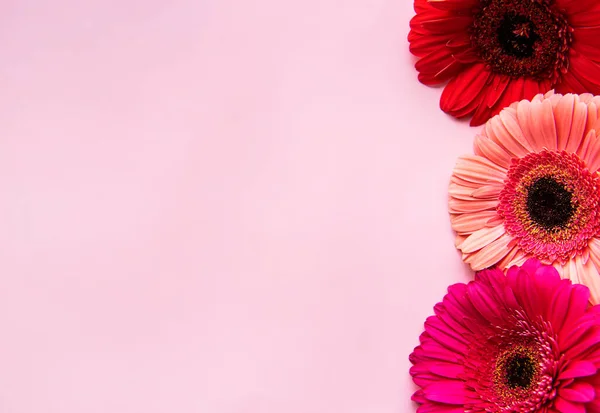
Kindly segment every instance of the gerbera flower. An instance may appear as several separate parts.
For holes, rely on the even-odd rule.
[[[459,157],[449,187],[449,210],[453,229],[457,232],[456,245],[462,252],[463,260],[477,271],[497,264],[501,269],[523,263],[527,258],[536,257],[546,264],[553,264],[563,277],[586,284],[591,290],[592,302],[600,303],[600,143],[600,98],[589,95],[561,95],[550,92],[545,95],[538,95],[530,102],[525,100],[513,104],[488,121],[474,143],[475,154]]]
[[[410,51],[421,59],[414,65],[419,73],[419,80],[426,85],[435,85],[449,81],[442,94],[440,104],[442,110],[456,117],[472,116],[471,125],[480,125],[514,101],[533,98],[537,93],[544,93],[553,88],[562,93],[588,93],[600,94],[600,2],[592,0],[414,0],[415,15],[411,21],[409,37]]]
[[[435,305],[435,315],[428,318],[418,346],[409,357],[413,365],[410,371],[414,381],[421,388],[414,393],[413,400],[420,404],[419,413],[507,412],[580,413],[600,411],[600,306],[588,306],[589,292],[588,287],[561,280],[554,267],[541,265],[538,260],[528,260],[522,268],[512,267],[505,276],[499,269],[481,271],[470,284],[457,284],[450,287],[442,302]]]

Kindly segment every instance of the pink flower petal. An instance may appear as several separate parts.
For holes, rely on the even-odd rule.
[[[571,285],[570,281],[565,280],[558,284],[556,288],[547,308],[546,317],[551,322],[553,327],[557,332],[561,332],[567,318],[570,299]]]
[[[600,342],[600,328],[597,328],[598,321],[592,317],[586,317],[576,320],[571,317],[565,327],[563,334],[559,339],[559,343],[562,350],[572,358],[575,359],[580,356],[580,353],[586,351],[591,347]]]
[[[411,399],[416,402],[419,403],[424,403],[427,401],[424,396],[424,392],[422,389],[418,389],[412,396]]]
[[[583,404],[575,403],[569,401],[560,397],[556,397],[554,404],[555,408],[561,413],[586,413],[586,409]]]
[[[470,282],[468,292],[470,300],[479,313],[488,321],[495,321],[501,318],[502,314],[499,309],[498,304],[489,290],[485,286],[485,284],[471,283]]]
[[[409,370],[415,383],[422,388],[413,395],[413,399],[421,404],[417,411],[435,413],[456,409],[460,412],[477,409],[484,411],[529,411],[535,406],[534,411],[553,412],[593,412],[600,408],[600,400],[596,399],[600,385],[600,306],[589,307],[589,292],[586,287],[560,278],[555,268],[536,259],[529,259],[520,267],[511,267],[506,274],[496,268],[479,271],[470,284],[457,284],[450,286],[442,302],[435,305],[435,315],[428,318],[419,343],[409,358],[414,367]],[[514,391],[507,387],[499,388],[493,382],[496,374],[510,374],[511,367],[504,366],[498,371],[498,360],[510,360],[517,354],[527,357],[539,367],[536,378],[526,396],[510,394]],[[588,261],[578,255],[580,266],[593,264],[592,253]],[[505,405],[506,392],[515,397],[509,406]],[[575,264],[569,271],[582,271]]]
[[[429,318],[425,325],[429,334],[430,334],[432,339],[440,345],[446,348],[451,351],[459,353],[464,353],[467,347],[467,342],[461,337],[457,335],[449,329],[445,328],[438,323],[433,322]]]
[[[559,395],[563,398],[572,402],[581,403],[585,403],[594,400],[596,393],[593,386],[591,384],[584,382],[575,382],[575,383],[565,388],[559,389]]]
[[[464,408],[451,405],[447,405],[436,403],[427,402],[429,403],[418,406],[417,413],[464,413]]]
[[[460,405],[464,404],[466,400],[464,383],[460,381],[453,381],[447,380],[442,382],[436,383],[429,386],[425,389],[425,397],[431,401],[449,404]]]
[[[597,370],[593,363],[586,361],[573,361],[567,365],[566,369],[560,373],[560,379],[562,380],[572,378],[585,377],[590,376],[596,374]]]

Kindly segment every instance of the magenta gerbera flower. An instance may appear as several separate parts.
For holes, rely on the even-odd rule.
[[[442,302],[435,306],[435,315],[428,318],[418,346],[410,356],[413,366],[410,371],[414,381],[421,388],[414,393],[413,400],[420,404],[418,413],[461,413],[465,412],[508,413],[518,412],[571,413],[600,412],[600,306],[589,306],[589,288],[561,278],[554,267],[543,265],[535,259],[530,259],[521,267],[511,267],[505,276],[501,270],[496,269],[480,271],[470,284],[457,284],[450,287]]]

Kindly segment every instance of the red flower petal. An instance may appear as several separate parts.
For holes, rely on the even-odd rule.
[[[415,65],[420,74],[431,74],[435,75],[441,71],[446,67],[451,64],[455,61],[450,52],[448,48],[439,48],[420,59]]]
[[[440,105],[443,111],[451,114],[455,113],[469,104],[478,98],[485,86],[490,74],[485,68],[483,64],[477,64],[468,68],[448,83],[443,92],[441,98]]]
[[[528,78],[523,78],[523,91],[521,99],[525,99],[530,100],[538,94],[541,93],[545,93],[549,90],[544,90],[542,84],[536,80]]]
[[[433,33],[439,33],[437,34],[456,32],[464,32],[467,28],[473,21],[472,17],[456,16],[451,16],[449,17],[445,17],[434,19],[427,20],[422,22],[421,27]]]
[[[429,7],[428,9],[418,13],[411,19],[409,24],[411,29],[417,31],[422,34],[431,35],[431,32],[424,27],[423,28],[423,23],[431,20],[435,20],[444,19],[449,17],[448,13],[433,9]],[[445,31],[439,34],[448,34],[448,31]]]
[[[600,27],[596,27],[592,28],[579,28],[574,32],[573,37],[574,38],[572,47],[576,49],[579,44],[585,44],[596,48],[600,47]],[[577,0],[575,1],[581,1]]]
[[[507,107],[511,104],[522,99],[523,94],[522,90],[523,90],[524,78],[517,78],[515,79],[510,79],[505,91],[493,108],[493,112],[492,115],[496,115],[505,107]]]
[[[478,0],[428,0],[428,3],[439,10],[454,11],[454,12],[466,9],[470,9],[478,4]]]
[[[557,0],[556,3],[557,7],[565,10],[567,15],[571,15],[588,10],[594,10],[597,6],[597,0]]]
[[[595,62],[600,62],[600,49],[597,47],[591,44],[579,42],[574,46],[572,47],[574,51],[583,55]],[[577,29],[580,30],[582,29]]]
[[[441,70],[432,77],[439,83],[445,82],[453,78],[457,75],[463,70],[464,66],[463,64],[457,61],[454,61],[448,65]]]
[[[495,112],[495,107],[503,95],[511,81],[508,76],[495,74],[497,75],[492,75],[492,83],[486,90],[487,95],[484,100],[483,103],[478,106],[470,122],[471,126],[477,126],[486,122]]]
[[[560,84],[559,83],[556,87],[557,92],[562,93],[583,93],[587,90],[573,74],[572,72],[567,72],[563,77]]]
[[[600,93],[600,65],[592,61],[580,53],[571,53],[570,59],[571,65],[571,70],[573,74],[586,89],[590,93],[596,94]]]
[[[591,11],[587,9],[581,12],[572,14],[569,17],[569,22],[571,26],[576,28],[595,27],[600,26],[600,10]]]
[[[435,36],[429,35],[425,35],[412,31],[409,34],[408,39],[410,43],[409,49],[411,53],[419,57],[423,56],[436,50],[441,48],[445,48],[445,44],[447,43],[448,39],[448,35],[439,35]]]
[[[471,48],[466,48],[466,49],[459,51],[453,51],[452,56],[458,61],[465,64],[475,63],[480,61],[480,59],[473,49]]]

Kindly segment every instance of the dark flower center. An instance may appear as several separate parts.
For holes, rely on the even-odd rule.
[[[493,392],[488,399],[491,403],[490,409],[482,407],[481,411],[492,412],[511,412],[531,413],[538,410],[542,402],[551,397],[552,383],[553,351],[546,340],[527,336],[537,333],[529,329],[537,330],[533,325],[528,325],[528,321],[515,314],[519,320],[515,330],[507,332],[508,336],[504,337],[506,347],[500,348],[497,356],[494,361],[491,380]],[[482,382],[485,383],[486,378],[482,376]],[[476,410],[466,409],[470,411]]]
[[[526,202],[528,214],[533,221],[544,228],[550,230],[564,227],[570,219],[574,212],[574,208],[572,204],[572,194],[561,184],[549,177],[541,177],[534,182],[528,189]]]
[[[529,387],[536,372],[536,367],[534,361],[528,355],[516,354],[509,359],[506,364],[506,382],[509,388],[513,389],[518,387],[524,389]]]
[[[507,173],[503,188],[499,196],[498,213],[508,234],[516,239],[523,252],[541,260],[565,262],[586,249],[590,240],[600,234],[600,175],[587,169],[586,163],[573,153],[542,150],[514,161]]]
[[[500,24],[498,31],[498,39],[505,53],[519,58],[523,58],[532,56],[534,52],[534,44],[539,38],[536,32],[533,23],[526,16],[511,14],[506,14]]]
[[[492,71],[514,77],[531,77],[539,80],[544,79],[556,80],[567,66],[567,56],[572,37],[571,31],[564,16],[549,1],[541,0],[482,0],[481,9],[475,14],[471,31],[471,41],[480,56]]]

